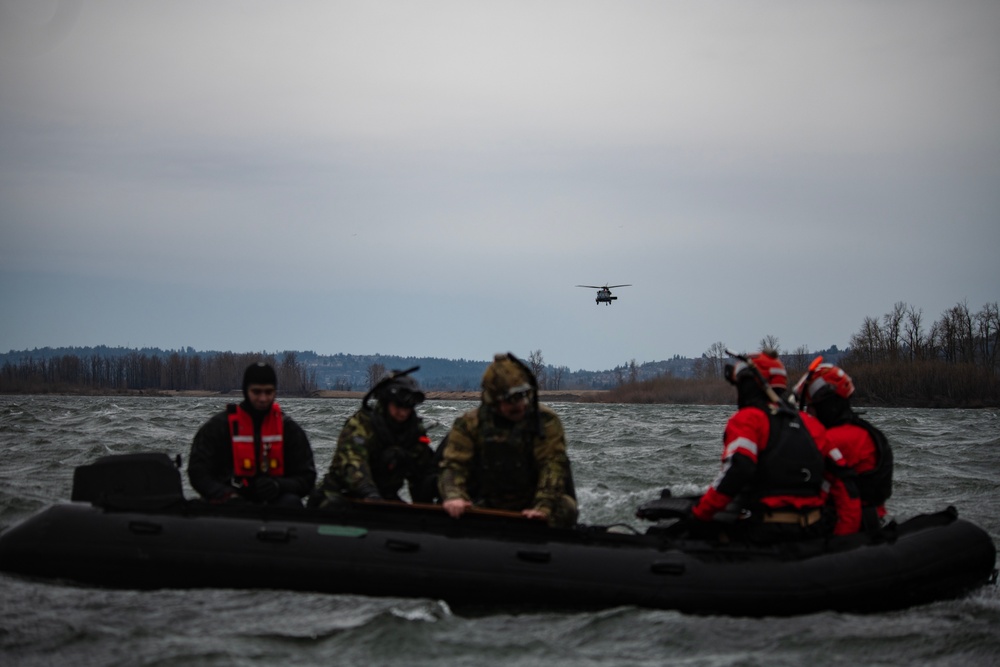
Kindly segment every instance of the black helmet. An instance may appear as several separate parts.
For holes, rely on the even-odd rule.
[[[421,390],[416,380],[409,375],[419,369],[419,365],[403,371],[393,370],[390,374],[378,382],[363,398],[363,407],[368,407],[369,398],[373,397],[382,404],[393,403],[399,406],[412,408],[421,403],[425,400],[425,395]]]
[[[374,397],[381,403],[393,403],[402,407],[414,407],[425,400],[425,395],[420,389],[418,382],[408,375],[392,376],[378,387]]]

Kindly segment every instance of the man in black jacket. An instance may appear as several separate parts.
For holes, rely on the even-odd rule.
[[[206,500],[213,503],[221,503],[237,500],[285,506],[301,506],[301,499],[313,489],[316,477],[312,451],[306,434],[298,424],[284,414],[275,400],[277,380],[275,371],[270,365],[258,362],[246,369],[242,384],[244,400],[241,404],[229,404],[224,411],[215,415],[199,429],[193,440],[188,467],[188,476],[193,488]]]

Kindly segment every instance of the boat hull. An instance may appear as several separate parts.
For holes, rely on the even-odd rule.
[[[228,508],[189,501],[161,510],[114,509],[81,502],[55,504],[0,534],[0,570],[31,576],[67,579],[106,586],[133,588],[269,588],[349,594],[443,599],[453,605],[516,605],[575,608],[632,605],[690,612],[756,616],[801,614],[825,610],[880,611],[958,596],[995,578],[995,547],[989,535],[952,511],[918,517],[900,526],[888,539],[872,540],[859,536],[838,541],[765,548],[678,541],[655,535],[616,534],[600,529],[557,530],[527,520],[471,517],[455,520],[436,510],[379,507],[336,511]]]

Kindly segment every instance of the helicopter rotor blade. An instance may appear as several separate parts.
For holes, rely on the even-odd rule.
[[[617,285],[605,286],[605,289],[622,287],[627,286],[633,286],[630,284],[620,284],[622,285]]]

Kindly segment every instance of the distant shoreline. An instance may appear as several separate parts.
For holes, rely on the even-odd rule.
[[[540,390],[539,399],[544,402],[578,402],[586,398],[591,401],[600,396],[609,393],[605,390]],[[426,400],[453,401],[479,401],[482,394],[478,391],[425,391]],[[311,393],[308,397],[315,398],[346,399],[362,400],[367,392],[328,390],[318,390]],[[201,391],[158,391],[156,395],[169,396],[211,396],[215,395],[224,396],[241,395],[240,390],[226,393]]]
[[[32,395],[54,394],[59,395],[104,396],[193,397],[214,397],[239,398],[242,394],[241,389],[225,392],[202,390],[123,390],[125,391],[65,392],[47,392],[27,394]],[[598,397],[609,394],[608,390],[540,390],[539,399],[543,402],[578,402],[585,400],[592,402],[601,402]],[[283,394],[279,391],[278,398],[280,402],[281,397],[300,398],[345,399],[362,400],[367,392],[328,390],[318,390],[306,395]],[[446,401],[479,401],[481,393],[477,391],[431,391],[425,392],[427,400]]]
[[[576,402],[616,404],[699,405],[729,405],[735,407],[735,397],[727,397],[722,401],[716,396],[700,394],[696,395],[668,394],[670,401],[661,396],[623,397],[615,390],[541,390],[538,395],[542,403]],[[33,396],[109,396],[226,398],[230,403],[241,399],[242,393],[239,389],[226,392],[203,390],[157,390],[84,391],[8,392],[0,392],[0,396],[22,395]],[[929,401],[902,401],[898,402],[860,401],[854,407],[862,410],[869,408],[960,409],[995,409],[1000,406],[980,401],[970,403]],[[353,391],[317,390],[307,395],[279,393],[279,398],[351,399],[361,401],[367,392]],[[480,391],[429,391],[425,393],[428,400],[441,401],[480,401]]]

